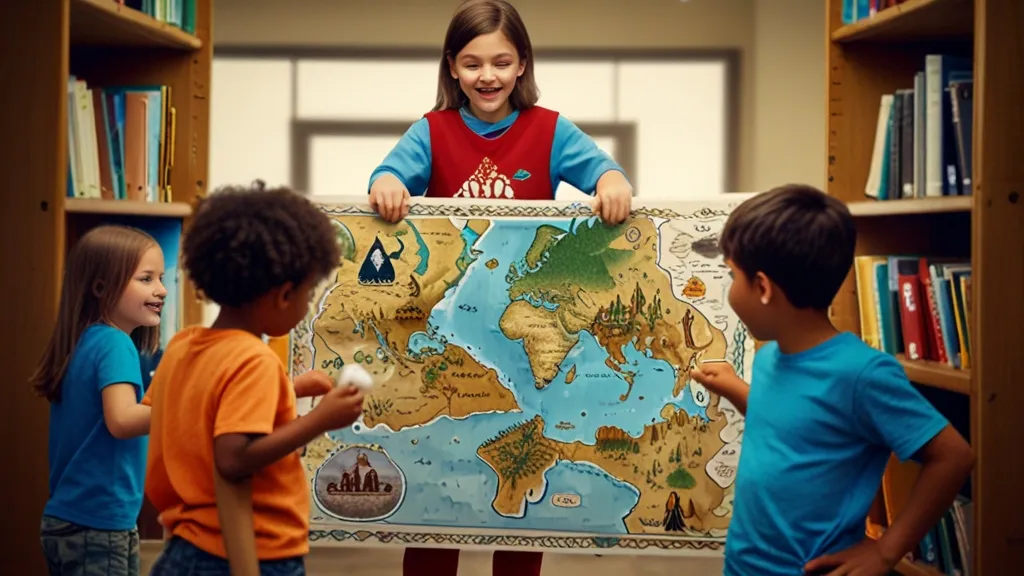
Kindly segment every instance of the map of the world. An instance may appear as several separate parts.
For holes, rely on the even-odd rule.
[[[630,219],[618,226],[605,225],[584,205],[569,203],[477,203],[418,201],[404,221],[388,225],[369,211],[364,199],[321,201],[321,209],[332,219],[343,254],[336,273],[319,287],[308,318],[291,333],[291,365],[295,375],[314,368],[335,376],[344,364],[360,363],[375,380],[358,423],[312,442],[304,452],[312,498],[313,542],[520,548],[618,548],[632,550],[719,550],[731,518],[733,482],[742,439],[743,419],[729,403],[688,378],[689,369],[706,359],[727,360],[741,376],[749,375],[754,343],[727,304],[729,276],[718,247],[718,237],[730,210],[745,196],[724,196],[711,201],[635,205]]]

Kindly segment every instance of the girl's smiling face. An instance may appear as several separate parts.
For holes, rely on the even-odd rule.
[[[156,326],[160,324],[162,308],[167,291],[163,284],[164,268],[164,260],[162,250],[157,246],[151,246],[143,255],[134,273],[111,314],[111,322],[129,334],[139,326]]]
[[[471,41],[453,58],[449,58],[449,69],[452,77],[458,80],[461,89],[469,99],[470,110],[477,118],[489,122],[496,122],[508,116],[512,111],[509,100],[517,80],[525,71],[525,62],[520,59],[516,48],[500,30],[491,33],[478,36]]]

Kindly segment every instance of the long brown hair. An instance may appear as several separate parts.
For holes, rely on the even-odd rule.
[[[449,59],[453,60],[464,47],[478,36],[501,31],[516,48],[519,58],[524,64],[524,72],[517,80],[509,99],[511,107],[516,111],[534,106],[540,97],[534,74],[532,43],[526,28],[516,9],[506,0],[467,0],[461,4],[453,16],[446,33],[439,65],[437,97],[433,110],[436,111],[462,107],[469,100],[460,88],[458,80],[451,76]]]
[[[46,349],[30,382],[36,393],[52,402],[60,402],[61,383],[80,336],[91,325],[98,322],[110,322],[110,316],[134,274],[145,252],[150,248],[158,245],[151,236],[137,229],[116,225],[104,225],[92,229],[77,242],[67,257],[56,324]],[[130,335],[141,352],[150,353],[155,351],[159,341],[159,326],[136,328]]]

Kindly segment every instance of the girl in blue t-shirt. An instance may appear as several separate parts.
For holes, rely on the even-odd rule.
[[[566,117],[538,106],[539,90],[535,80],[532,43],[518,11],[506,0],[482,0],[462,3],[453,16],[444,40],[439,66],[437,101],[432,111],[414,123],[370,176],[368,204],[386,221],[394,223],[406,217],[411,196],[470,198],[478,201],[505,200],[554,200],[559,183],[564,181],[594,198],[591,202],[593,212],[610,225],[622,224],[629,216],[634,191],[621,166],[599,148],[592,138]]]
[[[85,234],[71,250],[66,265],[56,326],[31,382],[36,393],[50,401],[49,444],[49,496],[40,525],[42,546],[51,575],[101,571],[110,576],[139,575],[139,540],[136,522],[142,504],[150,407],[141,403],[144,394],[139,352],[154,353],[160,340],[158,330],[166,290],[163,284],[164,256],[157,242],[145,232],[122,226],[100,226]]]

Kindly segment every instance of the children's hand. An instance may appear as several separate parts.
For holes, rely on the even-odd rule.
[[[632,188],[622,173],[616,170],[611,170],[602,175],[597,184],[596,188],[595,199],[592,204],[593,212],[600,215],[601,219],[608,224],[615,225],[622,223],[627,219],[630,213],[633,192]]]
[[[884,576],[889,574],[899,560],[886,559],[877,541],[868,539],[840,552],[819,557],[806,564],[804,568],[805,574],[813,574],[827,576]]]
[[[312,370],[299,375],[294,378],[294,386],[296,397],[300,398],[324,395],[332,390],[334,386],[334,381],[326,373],[316,370]]]
[[[334,388],[323,397],[310,414],[316,418],[319,425],[324,431],[334,430],[347,427],[357,420],[362,413],[363,393],[359,388],[352,386],[345,386]]]
[[[710,362],[697,365],[690,373],[691,378],[704,386],[709,390],[720,395],[727,395],[730,390],[740,384],[744,384],[741,379],[737,376],[733,368],[729,362],[721,361],[723,362]]]
[[[391,223],[395,223],[407,216],[410,197],[409,192],[401,181],[393,175],[385,173],[378,177],[371,186],[369,197],[369,206],[382,218]]]

